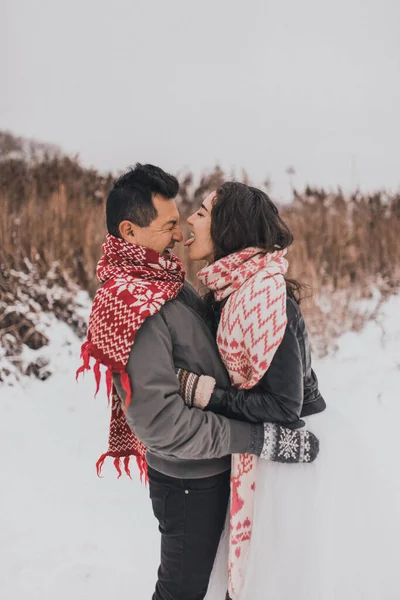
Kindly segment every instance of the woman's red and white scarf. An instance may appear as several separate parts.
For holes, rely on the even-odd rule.
[[[201,270],[197,276],[213,292],[217,302],[229,298],[223,307],[217,334],[217,341],[220,354],[230,376],[232,384],[243,389],[250,389],[258,383],[268,369],[275,353],[282,340],[287,323],[286,310],[286,285],[284,277],[288,264],[285,258],[286,250],[269,253],[259,248],[248,248],[217,261]],[[232,455],[230,523],[229,574],[229,594],[233,600],[238,599],[243,583],[252,530],[254,495],[258,458],[252,455]]]
[[[134,434],[127,423],[120,399],[112,380],[112,373],[120,374],[122,386],[126,393],[125,407],[128,407],[131,400],[131,387],[126,367],[136,334],[146,318],[156,314],[167,301],[176,297],[183,287],[185,275],[181,261],[172,254],[163,256],[153,250],[132,244],[108,234],[102,248],[104,253],[97,266],[97,277],[102,284],[95,295],[89,322],[87,341],[82,345],[81,356],[83,363],[77,372],[77,377],[84,371],[90,369],[90,360],[94,359],[93,371],[96,379],[96,395],[99,389],[101,376],[101,364],[106,367],[107,395],[112,404],[108,451],[100,457],[96,465],[98,475],[107,456],[113,457],[119,477],[121,473],[121,459],[123,459],[125,471],[130,477],[129,458],[135,455],[141,476],[147,474],[147,467],[145,459],[146,448]]]

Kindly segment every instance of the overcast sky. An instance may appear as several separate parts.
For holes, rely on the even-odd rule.
[[[225,168],[246,168],[253,181],[258,184],[270,176],[276,198],[288,196],[287,166],[296,168],[295,185],[313,184],[331,186],[400,189],[400,0],[123,0],[0,0],[0,51],[1,61],[0,128],[60,145],[68,153],[79,153],[83,163],[103,169],[121,170],[136,161],[151,162],[174,172],[190,167],[197,173],[219,162]]]

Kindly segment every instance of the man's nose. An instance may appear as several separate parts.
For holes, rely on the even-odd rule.
[[[179,226],[173,236],[174,241],[178,242],[182,242],[183,240],[183,233],[181,228]]]

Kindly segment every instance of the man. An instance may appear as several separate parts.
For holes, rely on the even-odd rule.
[[[153,600],[200,600],[204,598],[226,515],[229,496],[231,453],[248,453],[279,460],[263,425],[230,420],[220,415],[189,408],[182,400],[176,369],[208,374],[194,383],[210,393],[211,377],[216,381],[218,388],[228,388],[229,380],[219,355],[206,308],[191,286],[185,282],[181,264],[170,252],[182,238],[177,207],[175,201],[179,188],[176,178],[153,166],[137,164],[135,168],[118,179],[109,193],[106,209],[108,236],[103,248],[105,253],[98,266],[98,275],[103,284],[96,295],[89,325],[88,343],[83,350],[84,360],[91,356],[110,369],[117,393],[127,407],[126,418],[135,438],[135,449],[142,443],[147,449],[146,455],[151,500],[161,533],[161,562]],[[311,434],[311,461],[318,454],[318,443]],[[234,395],[237,391],[230,387],[228,393]],[[299,433],[299,445],[303,443]]]

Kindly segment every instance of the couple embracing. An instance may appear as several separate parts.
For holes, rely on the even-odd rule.
[[[197,275],[207,291],[201,298],[186,280],[182,264],[171,250],[183,240],[176,200],[179,190],[178,180],[154,165],[138,165],[115,182],[107,198],[106,213],[108,232],[96,273],[101,284],[94,299],[87,340],[82,347],[82,371],[92,366],[98,386],[103,365],[112,409],[108,452],[98,459],[98,473],[107,456],[113,457],[116,470],[130,472],[129,458],[135,455],[141,476],[148,480],[153,511],[161,533],[161,558],[153,600],[319,600],[390,599],[390,595],[381,595],[381,569],[377,567],[375,551],[378,538],[371,536],[380,499],[374,492],[375,475],[368,454],[342,416],[326,408],[312,367],[306,327],[300,308],[301,285],[284,277],[288,267],[286,254],[294,236],[265,192],[241,183],[227,182],[208,195],[190,219],[191,237],[185,242],[190,260],[207,262]]]

